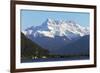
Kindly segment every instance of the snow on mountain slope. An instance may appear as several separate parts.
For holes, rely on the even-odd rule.
[[[65,36],[70,39],[72,39],[80,36],[81,37],[87,35],[89,35],[89,29],[87,27],[83,27],[73,21],[66,21],[58,20],[48,19],[39,26],[34,27],[33,25],[32,27],[25,29],[27,30],[23,31],[25,35],[29,35],[28,36],[30,35],[34,37],[41,36],[52,38],[54,38],[56,36]]]

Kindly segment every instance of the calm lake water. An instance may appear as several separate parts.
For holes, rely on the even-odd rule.
[[[78,60],[88,60],[89,58],[89,56],[80,56],[82,57],[77,57],[65,58],[46,58],[34,59],[22,59],[21,62],[23,63],[27,63],[30,62],[28,63],[35,62],[44,62],[57,61],[65,61]]]

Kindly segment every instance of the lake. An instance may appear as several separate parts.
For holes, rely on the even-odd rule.
[[[21,59],[21,63],[29,63],[34,62],[32,63],[37,62],[47,62],[60,61],[66,61],[79,60],[88,60],[89,58],[89,56],[82,56],[78,57],[74,57],[62,58],[44,58],[32,59]]]

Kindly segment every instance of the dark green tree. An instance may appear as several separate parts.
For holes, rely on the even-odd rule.
[[[31,40],[26,37],[22,32],[21,35],[21,57],[24,58],[31,58],[35,56],[38,56],[36,57],[41,58],[41,56],[47,56],[49,53],[49,51],[41,47],[35,43]]]

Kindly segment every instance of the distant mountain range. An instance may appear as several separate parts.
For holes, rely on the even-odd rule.
[[[84,53],[89,53],[89,28],[87,27],[82,27],[82,26],[78,24],[73,21],[66,21],[58,20],[48,19],[41,24],[42,25],[37,26],[33,27],[35,26],[32,26],[28,28],[24,31],[22,31],[26,37],[36,43],[43,48],[44,48],[50,51],[50,53],[61,54],[68,54],[75,53],[73,54]]]
[[[47,19],[47,20],[43,22],[40,26],[35,26],[37,27],[32,26],[28,28],[24,31],[21,31],[25,34],[28,35],[32,35],[33,37],[42,36],[53,38],[56,36],[65,36],[70,39],[76,38],[78,36],[82,36],[90,34],[89,33],[89,28],[87,27],[83,27],[73,21],[60,21],[62,20],[58,21],[58,20]]]

